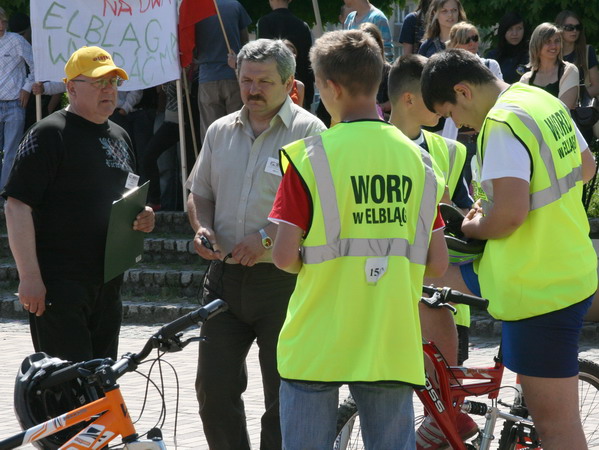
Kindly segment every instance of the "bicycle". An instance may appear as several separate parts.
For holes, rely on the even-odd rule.
[[[499,356],[494,357],[494,365],[490,367],[449,367],[433,342],[423,341],[424,354],[434,369],[432,373],[436,379],[427,371],[425,385],[415,391],[426,412],[432,416],[447,439],[449,448],[460,450],[471,449],[488,450],[494,438],[494,430],[498,419],[504,420],[498,443],[498,450],[511,450],[527,448],[536,449],[542,448],[519,387],[515,387],[514,400],[511,404],[501,401],[498,397],[501,389],[504,367]],[[599,412],[599,365],[591,361],[579,359],[579,397],[581,418],[590,449],[599,445],[599,424],[592,425],[590,418],[594,423]],[[334,445],[335,450],[364,448],[360,436],[360,427],[357,407],[350,395],[340,406],[337,415],[337,435]],[[431,296],[420,300],[432,307],[451,307],[448,303],[462,303],[487,309],[488,301],[446,288],[437,288],[424,286],[423,291]],[[486,417],[485,424],[471,442],[463,442],[458,433],[456,425],[456,417],[460,412]],[[466,397],[479,397],[487,395],[492,405],[477,401],[466,400]],[[509,408],[509,412],[502,411],[499,406]]]
[[[75,395],[82,406],[69,408],[61,414],[31,426],[19,433],[0,441],[0,450],[10,450],[30,443],[37,446],[43,444],[44,448],[79,449],[103,449],[118,436],[122,437],[123,448],[129,450],[166,450],[160,430],[154,427],[148,434],[148,439],[141,439],[137,433],[120,390],[117,380],[125,374],[136,370],[140,363],[147,358],[154,348],[162,352],[173,352],[182,350],[188,344],[201,338],[181,339],[182,331],[194,325],[199,325],[228,308],[224,300],[215,300],[207,305],[189,313],[165,325],[149,338],[139,353],[127,353],[115,362],[110,359],[97,359],[76,363],[72,363],[48,357],[42,353],[36,353],[24,361],[23,365],[39,363],[28,383],[25,394],[35,407],[43,405],[47,407],[57,406],[50,401],[61,401],[63,396]],[[21,367],[23,373],[29,369]],[[57,433],[63,434],[57,439]]]

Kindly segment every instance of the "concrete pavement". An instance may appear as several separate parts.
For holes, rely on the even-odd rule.
[[[179,409],[178,413],[175,444],[175,418],[177,391],[175,377],[169,367],[163,364],[163,376],[167,411],[163,434],[168,448],[177,448],[187,450],[204,449],[208,448],[203,436],[194,389],[194,383],[197,360],[197,343],[192,343],[181,352],[166,355],[164,359],[173,365],[178,374],[179,392]],[[2,319],[0,323],[0,417],[0,440],[20,431],[13,409],[13,393],[14,379],[19,365],[24,358],[33,351],[29,336],[28,325],[22,321]],[[248,357],[249,384],[245,397],[248,428],[253,448],[259,448],[260,418],[263,411],[263,400],[257,354],[257,349],[254,345]],[[144,400],[146,386],[145,379],[140,375],[133,373],[120,379],[121,388],[131,414],[134,419],[138,417]],[[121,353],[139,351],[147,339],[160,326],[134,325],[127,325],[122,328],[120,349]],[[472,338],[469,365],[490,365],[497,350],[497,338]],[[153,427],[158,419],[161,405],[161,400],[155,389],[150,387],[146,406],[142,417],[136,425],[139,433],[144,432]],[[581,347],[583,357],[599,362],[599,351],[590,344]],[[152,379],[160,385],[160,374],[155,366]],[[146,374],[150,364],[144,364],[139,369]],[[507,383],[513,382],[513,374],[506,374]]]

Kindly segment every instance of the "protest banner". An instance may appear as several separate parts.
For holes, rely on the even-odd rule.
[[[30,6],[35,75],[36,81],[61,81],[64,76],[64,65],[73,52],[83,46],[100,46],[111,54],[116,65],[125,69],[130,79],[119,90],[137,90],[157,85],[180,78],[179,52],[177,38],[177,0],[31,0]]]

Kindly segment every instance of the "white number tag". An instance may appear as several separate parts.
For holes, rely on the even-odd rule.
[[[126,182],[126,186],[125,184],[126,189],[131,189],[138,186],[139,178],[141,178],[137,175],[133,173],[129,173]]]
[[[376,285],[379,279],[386,273],[388,264],[388,257],[375,257],[373,258],[369,258],[366,260],[365,267],[366,280],[369,285]]]

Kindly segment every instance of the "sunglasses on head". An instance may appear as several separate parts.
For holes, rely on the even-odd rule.
[[[581,31],[582,29],[582,24],[573,25],[571,24],[567,24],[562,27],[562,29],[565,31],[571,32],[574,31]]]
[[[479,42],[479,35],[475,35],[467,37],[464,43],[466,45],[470,43],[471,42]]]

